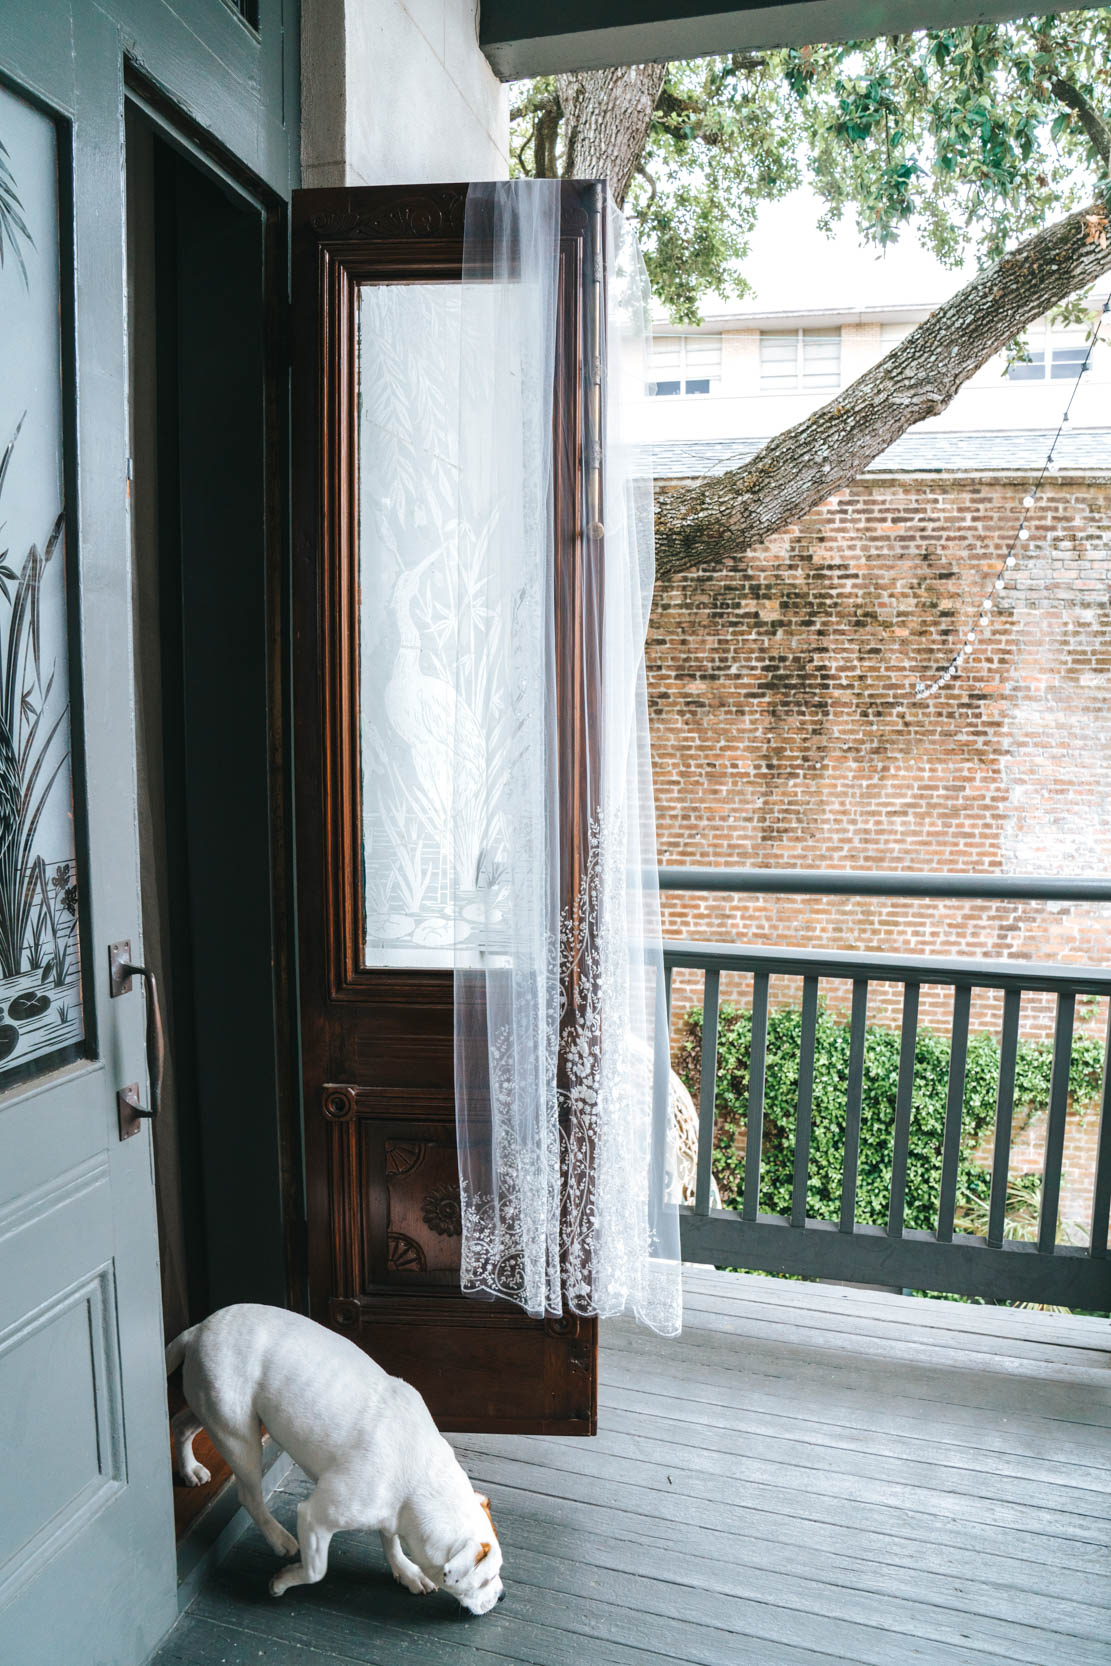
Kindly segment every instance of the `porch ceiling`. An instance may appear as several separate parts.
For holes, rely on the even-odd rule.
[[[570,0],[559,6],[538,6],[535,0],[481,0],[479,43],[496,74],[504,81],[559,72],[762,48],[858,38],[1024,15],[1036,8],[1019,0],[793,0],[786,4],[713,4],[711,0]],[[1058,10],[1081,9],[1065,0]]]

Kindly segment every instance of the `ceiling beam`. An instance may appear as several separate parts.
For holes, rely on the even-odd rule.
[[[568,0],[558,5],[544,5],[535,0],[481,0],[479,42],[495,73],[504,81],[545,74],[781,46],[854,39],[1021,16],[1033,9],[1028,0],[909,0],[791,0],[787,4],[738,3],[715,5],[712,0]],[[1057,0],[1054,10],[1081,9],[1075,0]]]

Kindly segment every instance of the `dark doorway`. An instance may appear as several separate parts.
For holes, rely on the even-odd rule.
[[[276,542],[274,347],[269,321],[266,209],[217,173],[139,106],[128,105],[127,142],[133,591],[144,953],[162,979],[168,1044],[164,1105],[154,1132],[165,1326],[168,1338],[215,1308],[240,1299],[286,1303],[288,1286],[283,1225],[281,1143],[282,953],[274,847],[274,735],[282,727],[274,706]]]

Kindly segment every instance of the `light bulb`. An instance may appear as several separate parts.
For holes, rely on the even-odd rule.
[[[1024,541],[1029,538],[1029,531],[1024,527],[1019,529],[1018,535],[1019,539]]]

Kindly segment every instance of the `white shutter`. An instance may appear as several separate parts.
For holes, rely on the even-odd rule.
[[[760,331],[760,379],[762,391],[777,392],[791,392],[798,387],[798,375],[799,331]]]
[[[840,386],[840,361],[841,339],[840,330],[830,332],[804,331],[802,338],[802,386],[807,390]]]

